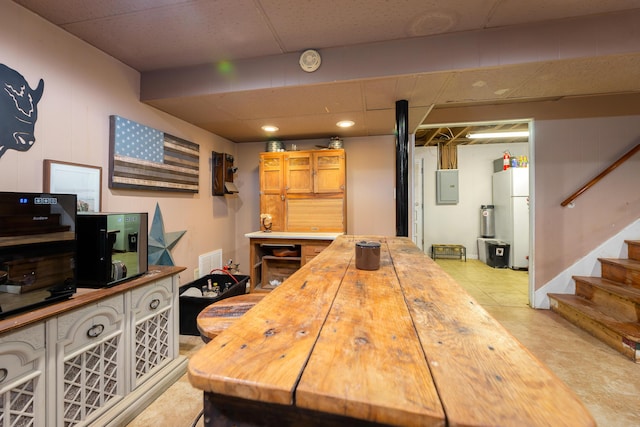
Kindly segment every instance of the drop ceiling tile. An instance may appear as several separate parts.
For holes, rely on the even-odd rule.
[[[134,12],[129,14],[67,24],[64,28],[90,43],[140,70],[174,67],[230,59],[279,54],[281,50],[270,29],[253,6],[253,2],[230,0],[219,0],[215,2],[202,1],[197,3],[195,8],[192,3],[183,3],[173,6]],[[172,58],[167,58],[166,52],[172,52]]]
[[[640,64],[640,54],[632,56],[611,56],[607,57],[560,61],[545,64],[535,73],[528,78],[525,84],[510,94],[515,97],[530,97],[534,95],[542,97],[559,96],[573,96],[588,93],[596,93],[600,94],[624,92],[631,90],[640,91]]]
[[[362,97],[359,83],[342,83],[344,84],[310,86],[306,87],[288,88],[271,91],[267,90],[244,94],[229,94],[224,99],[226,108],[243,118],[280,117],[313,114],[324,114],[339,113],[363,110]]]
[[[41,16],[53,23],[59,25],[91,20],[112,16],[118,16],[150,9],[156,9],[168,6],[172,6],[184,2],[184,0],[137,0],[135,1],[127,0],[94,1],[80,0],[14,0],[18,3],[30,9],[36,9]]]
[[[538,22],[549,20],[562,19],[593,14],[599,14],[609,12],[640,8],[640,0],[634,0],[538,0],[534,1],[526,0],[501,0],[499,6],[493,10],[487,26],[494,27],[532,22]]]
[[[514,66],[464,71],[453,73],[436,101],[437,104],[457,103],[480,102],[491,100],[510,98],[515,90],[523,85],[529,78],[535,74],[540,66],[539,64],[523,64]]]

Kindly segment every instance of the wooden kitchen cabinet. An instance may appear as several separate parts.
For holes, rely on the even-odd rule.
[[[329,246],[330,242],[319,242],[315,244],[307,244],[302,246],[301,251],[301,266],[303,266],[317,256],[321,252]]]
[[[260,213],[270,213],[272,217],[272,231],[283,231],[285,228],[285,189],[284,174],[285,170],[283,153],[279,152],[261,153],[259,164],[260,188]]]
[[[300,151],[296,152],[288,152],[282,153],[286,167],[285,174],[285,188],[287,194],[305,194],[314,192],[314,181],[313,152],[309,151]]]
[[[299,269],[329,246],[340,233],[307,233],[275,232],[268,233],[264,232],[255,232],[244,235],[250,239],[250,292],[268,292],[276,288]],[[296,255],[277,256],[278,249],[288,249]]]
[[[343,149],[335,149],[331,150],[319,150],[282,153],[285,159],[285,189],[288,194],[320,194],[333,193],[342,194],[345,190],[345,155]]]
[[[334,193],[339,194],[344,194],[345,190],[345,157],[344,150],[339,149],[333,150],[322,150],[314,153],[313,157],[314,173],[314,192],[320,194]]]
[[[270,152],[261,154],[260,163],[260,212],[272,215],[272,231],[319,232],[346,232],[346,169],[345,153],[343,149],[283,152]]]

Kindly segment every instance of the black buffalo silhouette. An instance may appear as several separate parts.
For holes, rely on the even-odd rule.
[[[41,78],[36,89],[32,89],[21,74],[3,64],[0,64],[0,158],[9,149],[20,151],[28,151],[35,142],[34,128],[37,117],[37,105],[42,96],[44,88],[44,82]]]

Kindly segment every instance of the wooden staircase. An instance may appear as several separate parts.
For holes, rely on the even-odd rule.
[[[585,330],[636,362],[640,362],[640,240],[625,240],[628,247],[628,259],[600,258],[602,277],[573,276],[576,286],[575,295],[563,294],[548,294],[551,310],[559,314],[571,322]]]

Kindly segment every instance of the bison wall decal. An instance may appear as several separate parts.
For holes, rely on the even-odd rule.
[[[0,64],[0,158],[7,150],[12,149],[19,151],[28,151],[35,142],[34,128],[37,117],[37,105],[42,96],[44,88],[44,82],[41,78],[36,89],[32,89],[21,74],[3,64]]]

